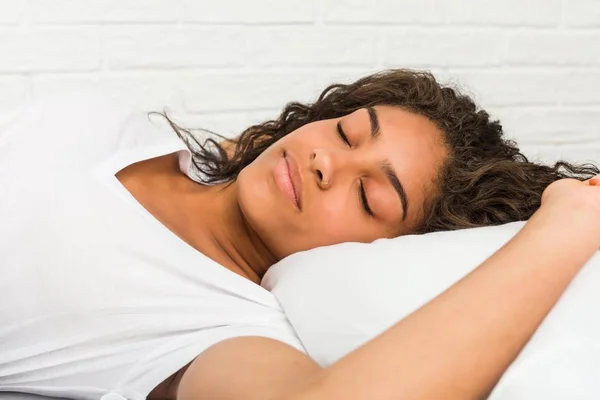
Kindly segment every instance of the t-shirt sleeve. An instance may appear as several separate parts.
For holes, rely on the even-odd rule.
[[[187,343],[173,343],[173,348],[165,348],[160,352],[154,353],[152,357],[139,364],[124,380],[128,382],[141,393],[147,396],[149,391],[184,366],[193,361],[196,357],[209,348],[221,342],[232,338],[253,336],[269,338],[286,344],[305,354],[307,352],[293,330],[288,324],[283,325],[249,325],[227,326],[207,330],[196,336]]]
[[[134,110],[98,92],[90,91],[68,91],[54,93],[31,100],[12,110],[4,113],[0,118],[0,157],[10,161],[12,167],[25,168],[34,166],[37,171],[50,171],[55,168],[84,168],[92,166],[124,148],[154,144],[165,132],[159,133],[144,111]]]

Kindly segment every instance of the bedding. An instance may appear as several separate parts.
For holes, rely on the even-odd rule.
[[[430,300],[474,269],[512,238],[523,227],[524,221],[504,225],[379,240],[370,244],[348,243],[315,249],[290,256],[272,267],[264,277],[262,285],[275,294],[309,354],[322,366],[329,365],[374,337]],[[505,373],[490,396],[490,400],[573,399],[600,399],[600,256],[595,255],[579,273],[523,350]]]

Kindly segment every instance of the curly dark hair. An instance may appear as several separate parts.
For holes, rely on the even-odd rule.
[[[160,113],[192,151],[194,164],[207,178],[207,182],[226,181],[233,182],[241,171],[276,141],[304,125],[315,121],[338,118],[363,108],[381,105],[395,106],[428,117],[444,134],[444,142],[450,154],[440,169],[435,183],[437,196],[426,207],[425,219],[418,233],[493,225],[528,219],[540,206],[542,193],[549,184],[561,178],[589,179],[600,172],[592,163],[576,165],[565,161],[560,161],[551,166],[529,161],[520,151],[515,142],[504,138],[501,124],[496,120],[492,120],[487,112],[479,108],[472,99],[455,88],[441,85],[430,72],[401,69],[393,69],[367,76],[349,84],[333,84],[327,87],[313,104],[294,102],[287,104],[277,119],[251,126],[234,139],[235,151],[230,157],[219,139],[227,139],[213,133],[218,139],[208,138],[201,143],[192,132],[177,125],[164,112]]]

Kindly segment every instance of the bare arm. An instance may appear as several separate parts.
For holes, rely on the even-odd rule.
[[[423,307],[384,333],[318,375],[296,399],[464,399],[478,399],[489,393],[502,374],[518,354],[578,271],[597,249],[599,227],[594,225],[583,215],[576,221],[566,221],[541,211],[532,218],[515,238],[469,275]]]
[[[518,354],[578,271],[597,249],[600,242],[600,224],[585,200],[560,202],[560,207],[542,207],[515,238],[470,274],[433,300],[374,339],[325,370],[319,368],[290,351],[286,360],[260,362],[261,368],[255,368],[257,353],[272,356],[275,349],[267,339],[258,349],[246,350],[242,341],[226,343],[212,353],[212,365],[235,362],[240,372],[234,376],[208,382],[201,373],[184,376],[177,398],[188,399],[210,388],[223,399],[253,398],[303,400],[339,399],[477,399],[486,395]],[[245,396],[235,395],[231,390],[246,373]],[[236,356],[220,358],[237,344]],[[289,375],[285,371],[291,365],[300,366]],[[278,381],[265,385],[273,376],[279,377]],[[203,361],[197,361],[201,369]],[[205,361],[205,369],[210,368]]]

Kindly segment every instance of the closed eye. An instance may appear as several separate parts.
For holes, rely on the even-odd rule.
[[[368,202],[368,201],[364,187],[362,180],[361,180],[359,184],[359,195],[362,206],[365,213],[371,217],[375,216],[374,215],[374,214]]]
[[[340,122],[338,122],[337,125],[337,132],[342,141],[349,147],[351,147],[351,145],[346,135],[343,130]]]

